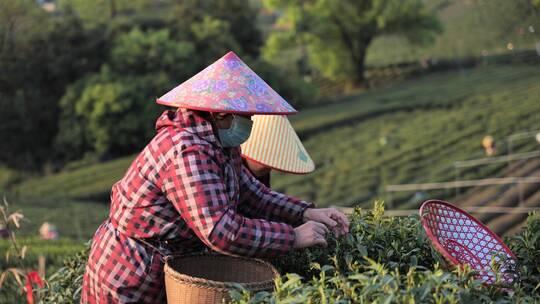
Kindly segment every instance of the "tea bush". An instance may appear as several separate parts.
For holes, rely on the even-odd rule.
[[[350,234],[339,239],[329,236],[329,245],[325,248],[316,248],[294,251],[284,257],[270,260],[284,275],[276,281],[276,289],[274,293],[263,292],[252,294],[242,290],[231,290],[233,302],[238,304],[257,303],[402,303],[427,302],[438,303],[469,303],[494,302],[503,303],[512,302],[537,303],[540,299],[540,214],[531,214],[524,229],[517,235],[505,241],[517,255],[521,278],[514,285],[504,288],[486,286],[474,278],[474,272],[469,269],[452,269],[431,246],[422,228],[418,216],[402,217],[384,217],[384,204],[376,202],[373,211],[367,211],[357,208],[351,217]],[[82,277],[88,251],[84,250],[65,261],[65,266],[48,280],[44,303],[78,303]]]
[[[88,246],[76,254],[67,258],[64,262],[64,267],[60,268],[56,273],[49,278],[44,289],[45,296],[40,303],[80,303],[80,296],[82,288],[82,282],[87,259],[90,247]]]
[[[272,293],[262,292],[253,294],[240,290],[231,291],[235,303],[413,303],[417,302],[442,303],[483,303],[492,302],[505,303],[510,302],[537,303],[540,299],[540,218],[537,214],[529,216],[527,225],[521,233],[507,240],[511,247],[518,257],[519,271],[521,275],[519,282],[505,288],[487,286],[475,279],[473,271],[467,267],[463,269],[455,269],[446,263],[439,254],[432,249],[422,229],[418,216],[412,216],[403,218],[391,217],[383,217],[383,205],[377,202],[372,212],[365,213],[360,208],[355,211],[351,219],[351,233],[340,240],[332,239],[328,247],[293,252],[285,258],[276,259],[275,264],[285,275],[276,281],[276,291]]]
[[[403,272],[407,272],[410,267],[430,267],[437,263],[443,262],[442,258],[435,252],[431,248],[429,241],[423,232],[423,229],[417,216],[405,217],[384,217],[384,205],[380,202],[375,202],[373,211],[366,211],[357,207],[350,218],[351,222],[350,233],[338,240],[332,235],[328,236],[328,247],[324,248],[320,247],[294,251],[285,258],[281,257],[271,262],[283,273],[294,272],[306,278],[318,272],[312,268],[310,264],[315,263],[322,265],[332,265],[337,266],[339,271],[344,272],[355,262],[363,262],[366,267],[370,263],[363,257],[368,257],[386,265],[392,269],[397,268]]]

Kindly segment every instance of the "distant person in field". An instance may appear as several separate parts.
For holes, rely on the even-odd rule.
[[[41,239],[48,240],[55,240],[59,238],[59,234],[58,230],[55,225],[53,225],[47,222],[44,222],[41,226],[39,230],[39,232]]]
[[[252,117],[253,123],[253,127],[249,139],[241,145],[241,150],[244,164],[257,179],[268,187],[270,187],[270,174],[273,169],[281,172],[297,174],[306,174],[314,171],[315,166],[313,162],[289,121],[285,116],[275,115],[255,115]]]
[[[123,178],[112,186],[110,217],[100,226],[94,236],[83,280],[82,303],[165,303],[163,263],[164,256],[198,251],[207,248],[225,254],[248,256],[279,256],[293,249],[326,244],[325,236],[331,228],[340,236],[348,233],[349,222],[345,215],[333,208],[315,209],[313,204],[273,191],[258,181],[242,163],[239,146],[249,138],[252,126],[251,115],[292,114],[296,111],[235,55],[231,52],[190,79],[158,99],[158,103],[179,108],[162,113],[156,124],[157,134],[133,162]]]
[[[496,153],[495,142],[493,137],[489,135],[487,136],[485,136],[482,141],[482,145],[484,149],[487,156],[492,156]]]

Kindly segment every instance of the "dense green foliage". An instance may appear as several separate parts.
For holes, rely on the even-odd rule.
[[[520,266],[519,270],[522,280],[522,284],[526,289],[531,291],[538,295],[540,292],[540,239],[540,215],[538,214],[528,216],[524,229],[518,235],[511,237],[510,248],[519,258]]]
[[[328,247],[294,251],[285,258],[278,258],[273,262],[281,272],[292,272],[308,278],[319,272],[312,269],[311,263],[315,262],[322,265],[335,265],[339,271],[346,271],[356,260],[368,265],[370,261],[362,261],[364,257],[370,257],[376,261],[385,264],[392,269],[396,268],[403,272],[407,272],[410,267],[429,267],[443,260],[432,251],[429,242],[417,217],[384,217],[384,203],[375,201],[372,211],[365,211],[357,207],[350,218],[351,224],[350,233],[338,240],[330,234],[328,238],[329,243]]]
[[[0,1],[0,141],[9,145],[4,144],[0,152],[0,158],[3,165],[26,169],[36,168],[36,164],[42,164],[52,156],[52,143],[57,132],[57,125],[59,110],[58,101],[71,81],[97,69],[104,54],[106,36],[101,28],[85,31],[79,19],[68,11],[61,19],[51,18],[36,6],[35,1],[23,0],[19,1]]]
[[[1,1],[0,6],[0,104],[0,142],[9,143],[0,152],[1,165],[11,168],[49,173],[63,167],[66,162],[83,158],[106,159],[128,154],[144,145],[153,132],[153,123],[157,115],[164,108],[155,105],[155,99],[220,57],[230,50],[234,50],[267,79],[279,91],[294,102],[312,97],[315,92],[300,78],[286,77],[269,63],[257,57],[263,39],[257,23],[257,11],[248,0],[176,1],[139,0],[133,1],[116,0],[112,1],[85,1],[58,1],[55,13],[49,13],[39,7],[37,1],[23,0],[19,1]]]
[[[47,284],[44,290],[46,296],[42,299],[42,303],[80,303],[80,294],[82,286],[83,277],[89,250],[89,248],[87,248],[65,259],[62,267],[47,280]]]
[[[508,43],[512,44],[512,51],[534,47],[534,43],[538,40],[538,34],[540,26],[540,10],[535,10],[531,0],[522,0],[508,1],[502,0],[480,1],[458,1],[434,0],[425,2],[429,9],[437,12],[437,16],[443,24],[443,31],[435,40],[433,44],[426,46],[410,43],[404,37],[394,36],[383,36],[374,40],[368,51],[367,60],[368,64],[373,65],[408,62],[431,58],[451,58],[473,56],[484,56],[501,52],[508,51]]]
[[[512,302],[534,303],[540,299],[540,266],[537,261],[540,250],[540,216],[530,215],[525,228],[517,235],[506,241],[518,257],[521,279],[507,290],[486,286],[474,279],[474,273],[469,270],[453,270],[431,246],[423,231],[417,216],[399,218],[383,216],[384,206],[377,202],[373,211],[356,210],[351,218],[351,234],[337,240],[329,235],[329,247],[294,251],[286,256],[271,260],[283,275],[276,283],[276,291],[272,294],[264,292],[253,295],[239,290],[231,292],[236,303],[363,303],[374,301],[388,303],[419,302],[442,303],[486,302],[497,301],[501,303]],[[64,267],[51,277],[47,285],[47,303],[54,303],[64,298],[77,302],[87,251],[85,250],[67,259]]]
[[[124,155],[138,148],[154,134],[151,123],[162,109],[152,101],[155,93],[173,85],[172,74],[184,80],[194,73],[197,67],[191,58],[195,55],[195,47],[189,42],[171,40],[168,30],[149,31],[145,33],[137,28],[118,38],[114,43],[111,52],[112,63],[101,67],[100,72],[86,77],[70,87],[60,102],[62,110],[60,123],[61,127],[57,139],[57,150],[68,159],[80,158],[85,152],[93,151],[99,155],[115,156]]]
[[[301,251],[277,260],[281,273],[288,273],[276,282],[276,291],[272,294],[264,292],[253,295],[238,290],[232,293],[237,303],[428,303],[487,303],[495,301],[499,303],[533,303],[540,300],[539,270],[540,266],[537,261],[540,244],[540,216],[530,215],[525,229],[518,235],[509,240],[510,245],[518,257],[520,280],[506,290],[495,287],[488,287],[474,279],[474,273],[469,269],[461,269],[451,270],[438,253],[432,250],[417,217],[398,218],[382,217],[383,207],[376,203],[373,211],[367,213],[357,208],[351,219],[351,233],[342,239],[334,240],[327,248]]]
[[[381,1],[377,0],[369,1],[289,1],[269,0],[264,2],[269,7],[284,10],[283,14],[278,21],[291,27],[290,31],[275,32],[269,37],[266,48],[266,55],[271,58],[281,56],[281,51],[287,47],[302,48],[307,60],[324,75],[335,80],[350,80],[355,84],[365,85],[366,80],[364,75],[365,59],[369,45],[377,36],[393,34],[398,35],[403,35],[413,41],[420,42],[432,41],[434,33],[440,32],[441,26],[434,14],[425,8],[423,1],[416,0],[398,1]]]

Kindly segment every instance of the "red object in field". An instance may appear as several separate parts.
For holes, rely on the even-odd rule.
[[[475,218],[459,208],[447,202],[436,200],[428,200],[421,205],[420,214],[422,225],[433,245],[448,261],[457,266],[468,264],[479,273],[475,276],[487,284],[494,284],[498,274],[500,277],[500,283],[512,284],[517,278],[516,265],[516,257],[513,253],[496,234]],[[498,272],[491,264],[498,264]]]
[[[34,303],[33,294],[33,288],[32,284],[34,283],[38,285],[40,288],[44,288],[44,284],[37,271],[31,271],[27,273],[26,278],[26,283],[25,285],[27,302],[28,304],[32,304]]]

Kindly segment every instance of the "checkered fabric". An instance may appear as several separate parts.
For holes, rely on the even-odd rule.
[[[481,280],[488,284],[495,283],[498,273],[502,282],[510,284],[517,278],[516,267],[516,257],[497,235],[469,214],[447,202],[435,200],[430,200],[423,203],[420,210],[420,214],[423,227],[434,246],[448,261],[455,265],[469,264],[473,270],[478,271],[477,279]],[[500,269],[496,270],[492,266],[492,260],[500,265]]]
[[[160,244],[158,248],[170,250],[164,254],[188,252],[208,248],[222,253],[249,256],[275,256],[289,251],[294,243],[293,226],[301,224],[303,211],[312,204],[275,192],[257,181],[243,165],[238,148],[223,149],[214,135],[211,124],[197,112],[180,109],[175,112],[167,110],[157,121],[157,134],[134,161],[122,179],[112,187],[110,216],[99,228],[94,236],[91,250],[83,281],[82,303],[155,303],[164,302],[163,264],[161,255],[150,244]],[[169,247],[162,244],[174,244]]]

